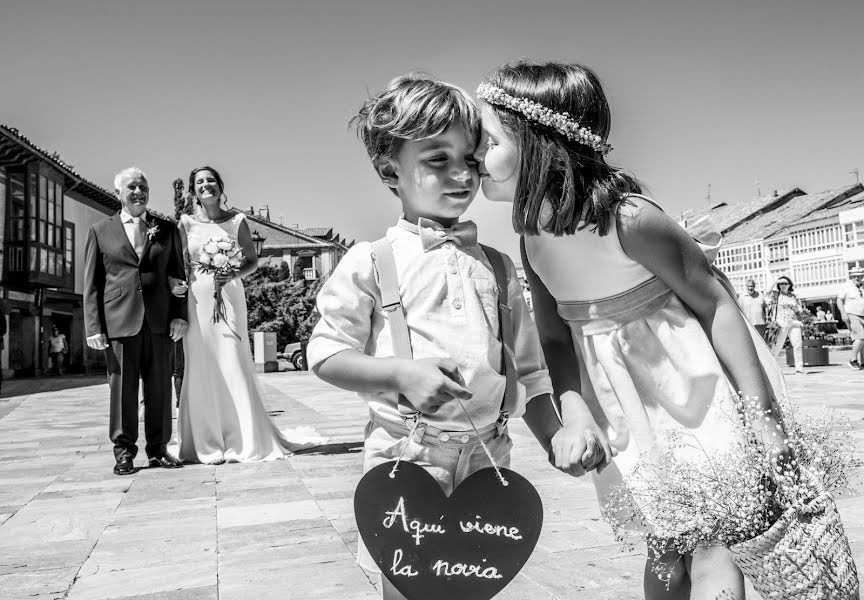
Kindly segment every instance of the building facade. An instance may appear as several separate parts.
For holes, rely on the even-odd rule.
[[[255,209],[251,207],[246,212],[253,239],[261,239],[260,264],[279,265],[285,263],[296,278],[303,278],[310,281],[329,276],[354,242],[345,240],[333,232],[333,228],[311,228],[289,227],[270,220],[269,209],[263,208]]]
[[[104,365],[103,354],[86,348],[83,319],[83,259],[87,233],[93,223],[119,210],[120,204],[112,194],[82,177],[58,156],[41,149],[13,128],[0,125],[0,196],[5,204],[0,214],[0,234],[2,238],[0,264],[0,306],[7,321],[7,330],[0,362],[6,376],[37,376],[48,369],[47,340],[54,325],[66,336],[69,344],[68,369],[73,372]]]
[[[757,290],[769,292],[782,274],[791,278],[797,295],[809,306],[824,305],[836,314],[835,299],[841,285],[848,280],[849,270],[855,266],[864,266],[864,186],[856,184],[813,194],[806,194],[799,188],[769,197],[734,205],[721,204],[707,210],[691,211],[682,216],[682,224],[696,235],[713,227],[724,235],[724,243],[714,264],[728,276],[738,292],[743,292],[749,279],[755,280]]]

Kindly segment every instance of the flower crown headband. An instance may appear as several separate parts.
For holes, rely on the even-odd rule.
[[[611,151],[612,146],[605,142],[601,136],[592,133],[590,129],[581,126],[566,112],[556,112],[541,104],[525,98],[513,97],[497,86],[483,82],[477,88],[477,97],[490,104],[501,106],[522,114],[529,120],[553,129],[568,139],[589,147],[603,155]]]

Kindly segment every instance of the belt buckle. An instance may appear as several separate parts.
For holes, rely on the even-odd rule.
[[[405,426],[409,428],[409,434],[413,428],[414,431],[412,437],[416,442],[420,443],[425,432],[426,424],[419,421],[420,412],[416,412],[409,415],[404,415],[402,416]]]

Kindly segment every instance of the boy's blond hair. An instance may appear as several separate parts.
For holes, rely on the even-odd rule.
[[[399,150],[402,142],[421,140],[443,134],[454,124],[462,125],[470,140],[475,142],[479,137],[479,115],[475,103],[465,90],[427,75],[408,74],[392,79],[384,90],[367,100],[350,122],[357,130],[358,137],[362,140],[373,163],[383,157],[393,157]]]

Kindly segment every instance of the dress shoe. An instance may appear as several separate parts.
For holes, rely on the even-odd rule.
[[[128,456],[122,456],[117,459],[115,466],[113,470],[114,474],[119,475],[128,475],[134,473],[134,466],[132,457]]]
[[[182,468],[182,462],[166,453],[161,455],[150,457],[148,463],[150,468]]]

